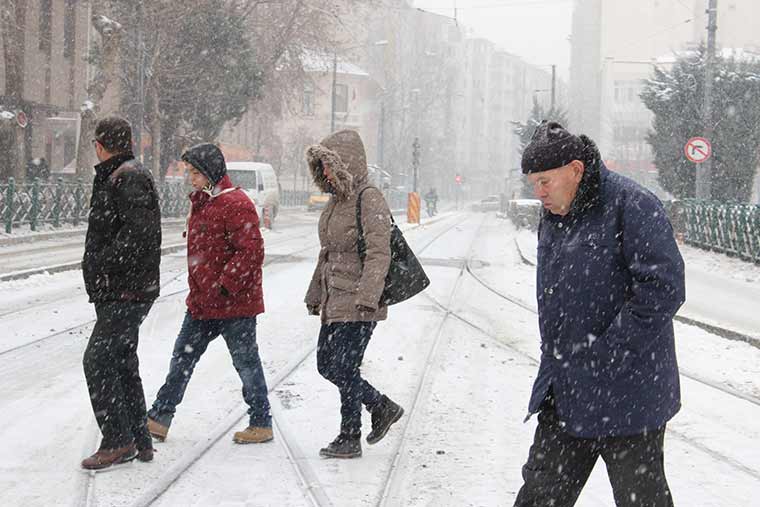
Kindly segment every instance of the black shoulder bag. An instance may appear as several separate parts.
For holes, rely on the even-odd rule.
[[[380,305],[389,306],[408,299],[424,290],[431,283],[419,261],[407,243],[391,214],[391,228],[390,247],[391,259],[389,269],[385,281],[384,291],[379,301]],[[356,205],[356,212],[359,237],[358,242],[358,252],[363,266],[366,255],[366,243],[364,237],[361,216],[361,197],[364,191],[371,187],[365,187],[358,195]]]

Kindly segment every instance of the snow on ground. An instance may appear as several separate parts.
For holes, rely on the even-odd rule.
[[[364,359],[363,372],[374,385],[404,406],[407,414],[377,446],[363,445],[364,458],[347,461],[319,459],[317,451],[338,433],[339,401],[337,390],[317,373],[314,351],[319,319],[307,316],[302,300],[316,259],[316,215],[278,227],[267,236],[267,255],[273,262],[264,271],[266,313],[258,319],[258,341],[267,376],[277,432],[273,443],[243,446],[231,443],[232,432],[246,425],[239,382],[222,339],[213,342],[196,369],[166,442],[157,444],[156,460],[98,474],[93,481],[78,469],[79,461],[96,447],[98,436],[81,369],[81,355],[91,327],[8,353],[2,351],[94,318],[82,290],[79,271],[48,275],[0,284],[0,323],[12,333],[0,341],[0,378],[4,388],[0,400],[0,505],[36,506],[86,504],[102,506],[130,506],[153,489],[172,466],[187,458],[213,434],[221,438],[152,505],[310,506],[308,492],[339,506],[510,506],[521,483],[520,471],[532,440],[536,417],[523,423],[540,347],[536,316],[491,292],[462,268],[471,253],[473,273],[493,288],[530,305],[535,305],[535,270],[522,262],[513,243],[516,232],[509,223],[491,215],[450,213],[404,233],[425,262],[432,284],[424,294],[390,309],[390,319],[378,325]],[[684,377],[684,408],[672,422],[666,441],[666,469],[676,505],[722,506],[749,505],[760,485],[758,406]],[[675,325],[681,368],[752,395],[758,395],[760,351],[747,345],[722,339],[691,326]],[[184,313],[184,259],[181,253],[163,257],[163,279],[170,284],[142,327],[139,353],[147,400],[150,405],[166,374],[172,347]],[[579,499],[578,507],[612,506],[612,493],[601,461]],[[303,356],[307,359],[277,386],[273,381]],[[26,305],[30,307],[22,315],[6,313]],[[394,478],[381,502],[387,477]],[[306,491],[295,464],[311,489]],[[365,431],[371,423],[365,412]]]

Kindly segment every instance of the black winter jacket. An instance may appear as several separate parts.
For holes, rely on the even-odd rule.
[[[84,255],[82,266],[86,290],[92,303],[112,301],[153,301],[158,297],[160,285],[159,268],[161,253],[161,218],[158,195],[151,173],[129,154],[116,156],[95,166],[96,173],[93,186]]]

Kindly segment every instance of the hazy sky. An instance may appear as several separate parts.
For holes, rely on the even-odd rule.
[[[457,19],[475,35],[489,39],[503,49],[523,57],[528,62],[540,65],[558,64],[558,73],[564,76],[568,73],[570,49],[569,39],[571,28],[572,0],[414,0],[414,6],[443,15],[454,16],[454,5],[457,9]]]

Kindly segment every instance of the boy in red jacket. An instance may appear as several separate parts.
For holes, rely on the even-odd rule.
[[[226,173],[226,162],[219,148],[205,142],[189,149],[181,156],[188,168],[194,192],[190,196],[192,204],[187,233],[189,282],[190,292],[186,301],[188,310],[175,344],[168,374],[148,415],[148,428],[152,436],[161,441],[165,440],[177,406],[181,401],[195,366],[211,341],[221,334],[225,339],[235,367],[243,384],[243,398],[249,406],[250,423],[246,429],[235,433],[234,441],[238,443],[260,443],[273,440],[267,387],[256,341],[256,316],[264,311],[262,287],[263,241],[259,229],[259,221],[253,202],[238,188],[234,187]]]

